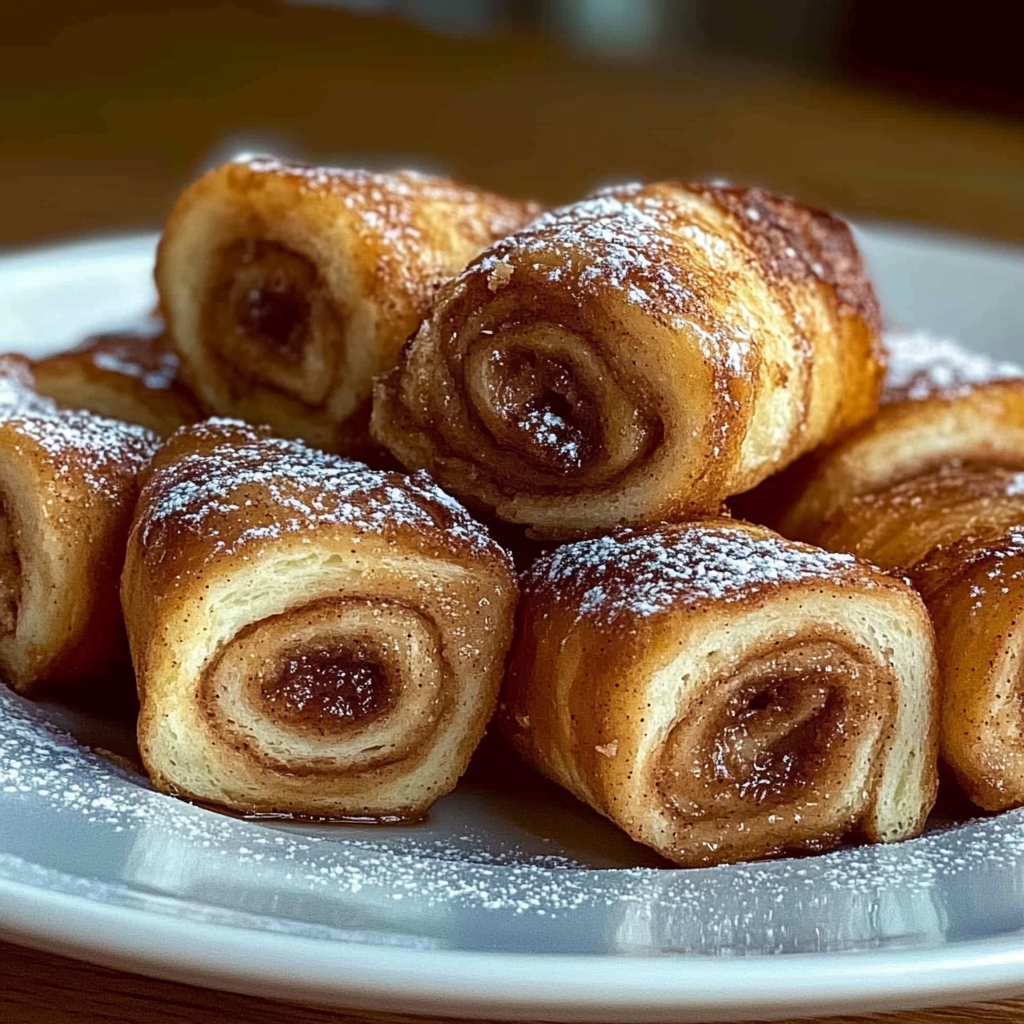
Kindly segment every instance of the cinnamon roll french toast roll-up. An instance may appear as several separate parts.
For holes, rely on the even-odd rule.
[[[372,376],[392,367],[403,342],[422,320],[438,284],[458,272],[486,245],[538,215],[538,207],[414,172],[376,173],[306,166],[264,158],[225,164],[206,174],[183,193],[172,211],[157,252],[156,281],[169,334],[182,363],[182,375],[209,412],[271,425],[278,434],[348,454],[363,452],[366,446]]]
[[[169,344],[160,321],[152,321],[135,328],[90,336],[75,348],[34,361],[32,368],[36,390],[65,408],[81,410],[143,426],[164,438],[179,427],[203,418],[195,399],[179,378],[179,359]]]
[[[157,788],[238,811],[357,818],[415,817],[456,784],[493,710],[511,630],[518,585],[508,557],[463,509],[423,477],[380,472],[231,421],[215,420],[177,431],[155,458],[130,535],[121,595],[140,695],[139,743],[144,763]]]
[[[849,500],[827,520],[820,532],[821,543],[829,547],[857,552],[885,567],[907,572],[922,594],[934,621],[941,673],[941,753],[970,799],[987,810],[1003,810],[1024,804],[1024,538],[1024,473],[995,466],[949,466]]]
[[[919,833],[936,793],[935,655],[932,628],[920,598],[911,587],[854,558],[788,541],[763,528],[727,519],[711,519],[577,542],[539,559],[524,578],[517,627],[500,714],[503,734],[526,760],[641,841],[682,866],[698,866],[831,848],[844,840],[892,841]]]
[[[52,401],[36,393],[28,361],[16,356],[0,356],[0,674],[14,690],[33,697],[49,684],[65,687],[102,681],[127,666],[128,654],[117,595],[126,542],[139,487],[139,477],[159,443],[154,435],[139,427],[81,412],[62,411]]]
[[[737,506],[738,513],[776,527],[785,535],[816,543],[830,516],[840,512],[851,498],[877,491],[948,464],[990,464],[1024,469],[1024,368],[969,351],[950,340],[919,331],[889,331],[883,337],[888,363],[879,412],[835,445],[813,453],[751,495],[744,495]]]
[[[877,302],[848,227],[831,216],[758,190],[664,183],[611,189],[546,215],[493,246],[439,292],[434,307],[394,368],[376,386],[372,431],[407,467],[426,469],[459,498],[549,538],[576,537],[622,525],[717,513],[724,498],[749,488],[815,446],[831,441],[875,412],[881,376]]]

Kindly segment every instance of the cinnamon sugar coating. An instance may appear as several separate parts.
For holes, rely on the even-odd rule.
[[[372,430],[408,467],[426,469],[463,500],[548,538],[572,537],[630,524],[716,512],[724,497],[747,488],[815,446],[834,438],[875,412],[882,367],[876,341],[878,307],[848,229],[839,221],[761,192],[664,183],[604,190],[591,198],[549,213],[494,245],[438,293],[433,309],[395,368],[376,385]]]
[[[1024,804],[1024,739],[1018,717],[1024,687],[1019,667],[1024,654],[1015,624],[1024,607],[1016,543],[1024,518],[1024,369],[969,352],[951,341],[920,332],[887,333],[889,367],[879,414],[832,448],[815,453],[736,503],[737,512],[776,524],[783,533],[838,551],[852,551],[889,569],[909,574],[924,595],[936,628],[942,684],[941,754],[973,801],[992,811]]]
[[[787,541],[765,529],[730,520],[714,519],[610,535],[565,546],[538,560],[525,576],[516,635],[498,716],[504,736],[525,759],[630,833],[684,867],[826,849],[850,838],[890,841],[919,833],[936,792],[935,660],[932,631],[921,600],[909,586],[856,559]]]
[[[988,810],[1003,810],[1024,804],[1024,742],[1019,709],[1024,698],[1024,638],[1017,624],[1024,621],[1024,472],[984,465],[952,465],[853,499],[821,525],[820,540],[830,548],[855,551],[887,568],[907,572],[922,593],[935,624],[941,673],[941,754],[971,799]]]
[[[179,199],[167,223],[158,252],[156,279],[170,338],[182,362],[182,374],[208,412],[271,424],[281,436],[300,437],[323,448],[354,454],[368,449],[367,425],[372,377],[392,366],[403,342],[421,321],[438,286],[496,238],[524,224],[539,212],[538,207],[414,172],[378,173],[303,166],[267,158],[224,164],[194,183]]]
[[[418,817],[439,796],[454,787],[493,711],[518,588],[509,558],[459,505],[424,478],[377,471],[235,421],[213,420],[176,432],[153,462],[130,537],[122,594],[142,705],[139,732],[143,760],[158,788],[240,811],[359,818]]]
[[[872,287],[865,274],[862,260],[854,240],[845,223],[827,212],[757,188],[693,186],[730,211],[744,230],[745,237],[751,249],[756,252],[766,275],[770,278],[806,283],[818,281],[832,287],[843,311],[864,320],[877,333],[880,328],[878,303]]]

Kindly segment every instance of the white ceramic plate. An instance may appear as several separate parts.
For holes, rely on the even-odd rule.
[[[844,849],[825,856],[693,871],[673,870],[566,795],[520,768],[502,768],[499,752],[486,746],[455,793],[439,802],[426,823],[410,827],[304,827],[236,820],[157,794],[131,769],[113,764],[104,751],[132,756],[131,723],[51,705],[32,705],[0,691],[0,936],[142,973],[249,993],[366,1009],[476,1017],[565,1020],[706,1020],[896,1009],[1024,993],[1024,811],[944,826],[940,818],[920,840],[886,847]],[[1003,359],[1024,356],[1024,253],[884,229],[865,229],[861,235],[891,320],[952,334]],[[152,237],[129,237],[0,257],[0,348],[40,353],[145,312],[151,305]]]

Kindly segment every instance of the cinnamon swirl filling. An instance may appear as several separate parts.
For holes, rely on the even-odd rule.
[[[326,726],[367,720],[384,711],[392,701],[392,685],[385,669],[364,646],[358,645],[338,651],[323,645],[314,645],[298,650],[283,653],[275,675],[263,681],[261,688],[262,705],[266,715],[292,727]]]
[[[614,528],[714,514],[728,496],[741,493],[811,450],[832,441],[875,412],[881,372],[876,340],[878,310],[848,229],[839,222],[754,190],[723,191],[670,182],[610,189],[546,214],[497,242],[437,291],[431,308],[391,372],[376,379],[371,434],[409,469],[425,469],[452,494],[548,540],[579,538]]]
[[[316,770],[327,757],[334,772],[340,758],[350,770],[365,770],[407,757],[430,733],[446,707],[445,681],[449,670],[440,650],[436,627],[421,612],[382,600],[327,599],[248,625],[226,644],[205,675],[200,698],[219,732],[234,737],[264,763],[277,760],[280,770]]]
[[[210,348],[233,373],[274,388],[309,405],[320,405],[327,397],[344,336],[345,322],[312,260],[285,245],[259,237],[234,241],[219,253],[206,305],[202,328]]]
[[[494,447],[502,478],[553,492],[606,482],[628,469],[645,450],[653,429],[635,397],[620,385],[592,341],[558,322],[504,324],[499,330],[483,330],[469,344],[463,373],[468,404],[483,431],[482,441]],[[494,465],[491,451],[486,464]]]
[[[505,738],[526,760],[631,834],[682,866],[701,866],[831,848],[848,839],[890,841],[919,833],[935,797],[937,733],[934,638],[921,597],[909,586],[852,557],[786,541],[768,530],[735,520],[716,519],[619,532],[561,547],[540,557],[524,575],[517,636],[507,670],[499,721]]]
[[[425,478],[375,470],[236,421],[214,419],[174,433],[155,458],[129,541],[122,596],[140,695],[139,749],[157,788],[246,813],[298,814],[339,818],[417,818],[461,776],[494,708],[519,589],[511,560],[469,514]]]
[[[768,831],[768,823],[782,815],[791,822],[786,844],[822,846],[828,837],[848,832],[851,822],[839,822],[829,801],[845,790],[853,777],[867,785],[865,749],[872,750],[881,734],[881,727],[891,716],[883,695],[879,694],[877,671],[859,653],[833,641],[792,642],[763,656],[750,658],[728,681],[728,696],[722,696],[718,683],[698,700],[699,713],[687,713],[672,727],[656,769],[658,790],[674,812],[697,819],[712,815],[718,823],[733,818],[743,821],[748,832]]]

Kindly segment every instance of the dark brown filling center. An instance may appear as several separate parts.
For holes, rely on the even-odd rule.
[[[285,655],[278,663],[276,672],[262,682],[261,695],[267,713],[288,725],[320,725],[329,722],[336,724],[368,720],[387,709],[393,697],[389,674],[374,652],[361,648],[339,651],[335,649],[313,648]]]
[[[853,651],[833,643],[810,640],[751,659],[727,682],[728,696],[718,704],[711,695],[693,712],[682,717],[672,729],[663,753],[657,784],[668,802],[698,816],[718,808],[723,811],[739,801],[752,811],[783,803],[790,811],[816,806],[829,793],[841,791],[853,766],[860,737],[867,723],[887,710],[878,700],[873,667]]]
[[[803,785],[815,778],[827,755],[830,741],[842,712],[842,697],[835,689],[812,679],[774,679],[765,686],[746,688],[735,694],[724,709],[724,719],[709,752],[708,767],[714,783],[730,785],[741,799],[749,799],[758,804],[794,785]]]
[[[2,502],[0,502],[0,635],[12,635],[16,632],[22,591],[22,571],[11,525]]]
[[[276,358],[295,364],[301,362],[311,331],[311,297],[318,284],[318,273],[312,261],[277,243],[263,240],[248,240],[235,243],[225,252],[225,261],[232,271],[229,296],[227,304],[236,334],[267,349]]]
[[[491,355],[493,388],[492,393],[495,412],[516,436],[516,445],[527,457],[547,470],[570,473],[580,471],[594,455],[598,446],[600,422],[591,398],[576,382],[570,368],[560,361],[529,351],[496,351]],[[499,442],[512,440],[499,437]]]

